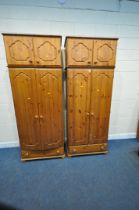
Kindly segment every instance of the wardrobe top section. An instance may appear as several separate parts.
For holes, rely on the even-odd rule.
[[[65,46],[66,44],[68,39],[88,39],[97,40],[95,39],[100,40],[116,40],[120,39],[115,37],[114,38],[108,37],[86,37],[72,36],[67,36],[65,40]]]
[[[61,43],[62,37],[60,36],[54,36],[46,35],[48,36],[40,35],[34,35],[14,34],[3,34],[4,41],[6,53],[7,62],[9,67],[57,67],[61,67],[62,63],[61,54]]]
[[[66,51],[66,67],[114,67],[115,65],[116,53],[117,43],[117,39],[115,38],[107,38],[79,37],[66,37],[65,45]]]
[[[3,36],[23,36],[36,37],[50,37],[61,38],[62,40],[62,36],[58,35],[51,35],[37,34],[23,34],[9,33],[2,33]]]

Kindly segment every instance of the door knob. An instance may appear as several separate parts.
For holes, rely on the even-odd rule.
[[[38,119],[38,115],[35,115],[34,118],[37,119]]]
[[[94,113],[91,113],[91,116],[94,116]]]

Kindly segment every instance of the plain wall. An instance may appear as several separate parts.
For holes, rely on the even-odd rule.
[[[0,33],[15,33],[36,34],[63,35],[63,40],[62,47],[63,47],[65,36],[70,35],[75,36],[115,37],[119,38],[117,52],[115,73],[113,87],[113,91],[111,111],[109,133],[109,139],[126,138],[134,138],[136,133],[139,107],[139,2],[130,1],[122,0],[124,1],[112,0],[89,0],[66,0],[65,4],[61,5],[55,0],[29,0],[31,1],[23,0],[22,1],[16,0],[0,0]],[[10,83],[9,78],[4,46],[2,35],[0,35],[0,147],[11,146],[18,145],[19,140],[18,136],[13,103]]]

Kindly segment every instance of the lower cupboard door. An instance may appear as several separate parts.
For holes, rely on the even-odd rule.
[[[107,141],[108,134],[109,118],[110,114],[111,98],[112,92],[113,74],[113,70],[104,70],[98,69],[96,70],[92,70],[92,81],[91,86],[92,84],[91,98],[90,117],[90,129],[89,140],[89,144],[96,143],[106,143]]]
[[[20,140],[21,148],[25,150],[40,150],[43,148],[42,147],[39,134],[40,132],[40,127],[39,122],[38,111],[36,95],[36,88],[35,71],[34,69],[16,68],[10,68],[9,71],[10,78],[13,95],[15,110],[18,129],[19,136]]]
[[[39,116],[40,120],[41,138],[42,143],[43,147],[43,150],[58,148],[59,147],[64,146],[63,125],[63,114],[62,93],[62,70],[60,69],[37,69],[36,71],[37,85],[39,104]]]
[[[71,146],[82,145],[86,145],[88,144],[89,124],[89,117],[90,97],[90,88],[91,70],[89,69],[68,69],[67,72],[68,72],[67,91],[67,108],[68,128],[68,145]]]

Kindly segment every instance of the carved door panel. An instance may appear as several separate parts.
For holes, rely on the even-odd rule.
[[[78,70],[74,69],[68,69],[67,93],[67,95],[68,100],[67,102],[68,108],[67,112],[68,120],[68,144],[71,145],[86,145],[88,144],[89,124],[89,114],[90,108],[89,110],[90,104],[90,90],[91,70],[87,69],[82,69]]]
[[[94,51],[93,62],[93,66],[114,66],[115,64],[116,49],[117,41],[115,40],[101,40],[97,39],[99,40],[94,40]]]
[[[43,150],[57,148],[64,145],[63,128],[63,116],[62,95],[62,70],[54,69],[39,69],[41,70],[37,70],[37,75],[36,73],[37,79],[38,94],[39,100],[39,114],[40,118],[41,134],[41,139],[43,146]]]
[[[49,66],[61,66],[61,38],[47,37],[35,37],[34,36],[33,41],[35,56],[35,63],[36,65]]]
[[[90,118],[90,132],[89,143],[101,143],[106,142],[108,133],[109,117],[110,113],[111,99],[112,92],[113,74],[113,70],[103,70],[97,69],[99,70],[92,70],[92,76],[91,99]]]
[[[34,58],[32,46],[32,38],[27,36],[12,36],[4,35],[4,39],[6,51],[7,61],[9,66],[32,66],[34,63]]]
[[[40,131],[39,130],[40,127],[39,122],[38,111],[36,95],[36,87],[35,74],[34,69],[21,69],[11,68],[13,69],[9,69],[9,72],[11,83],[13,95],[14,103],[16,114],[17,123],[20,140],[21,145],[22,149],[31,150],[40,150],[43,148],[42,147],[39,135]]]
[[[73,66],[71,67],[78,66],[91,66],[92,64],[93,45],[93,41],[90,39],[79,39],[81,38],[76,39],[72,38],[67,40],[67,44],[66,48],[67,52],[67,65],[68,67]]]

